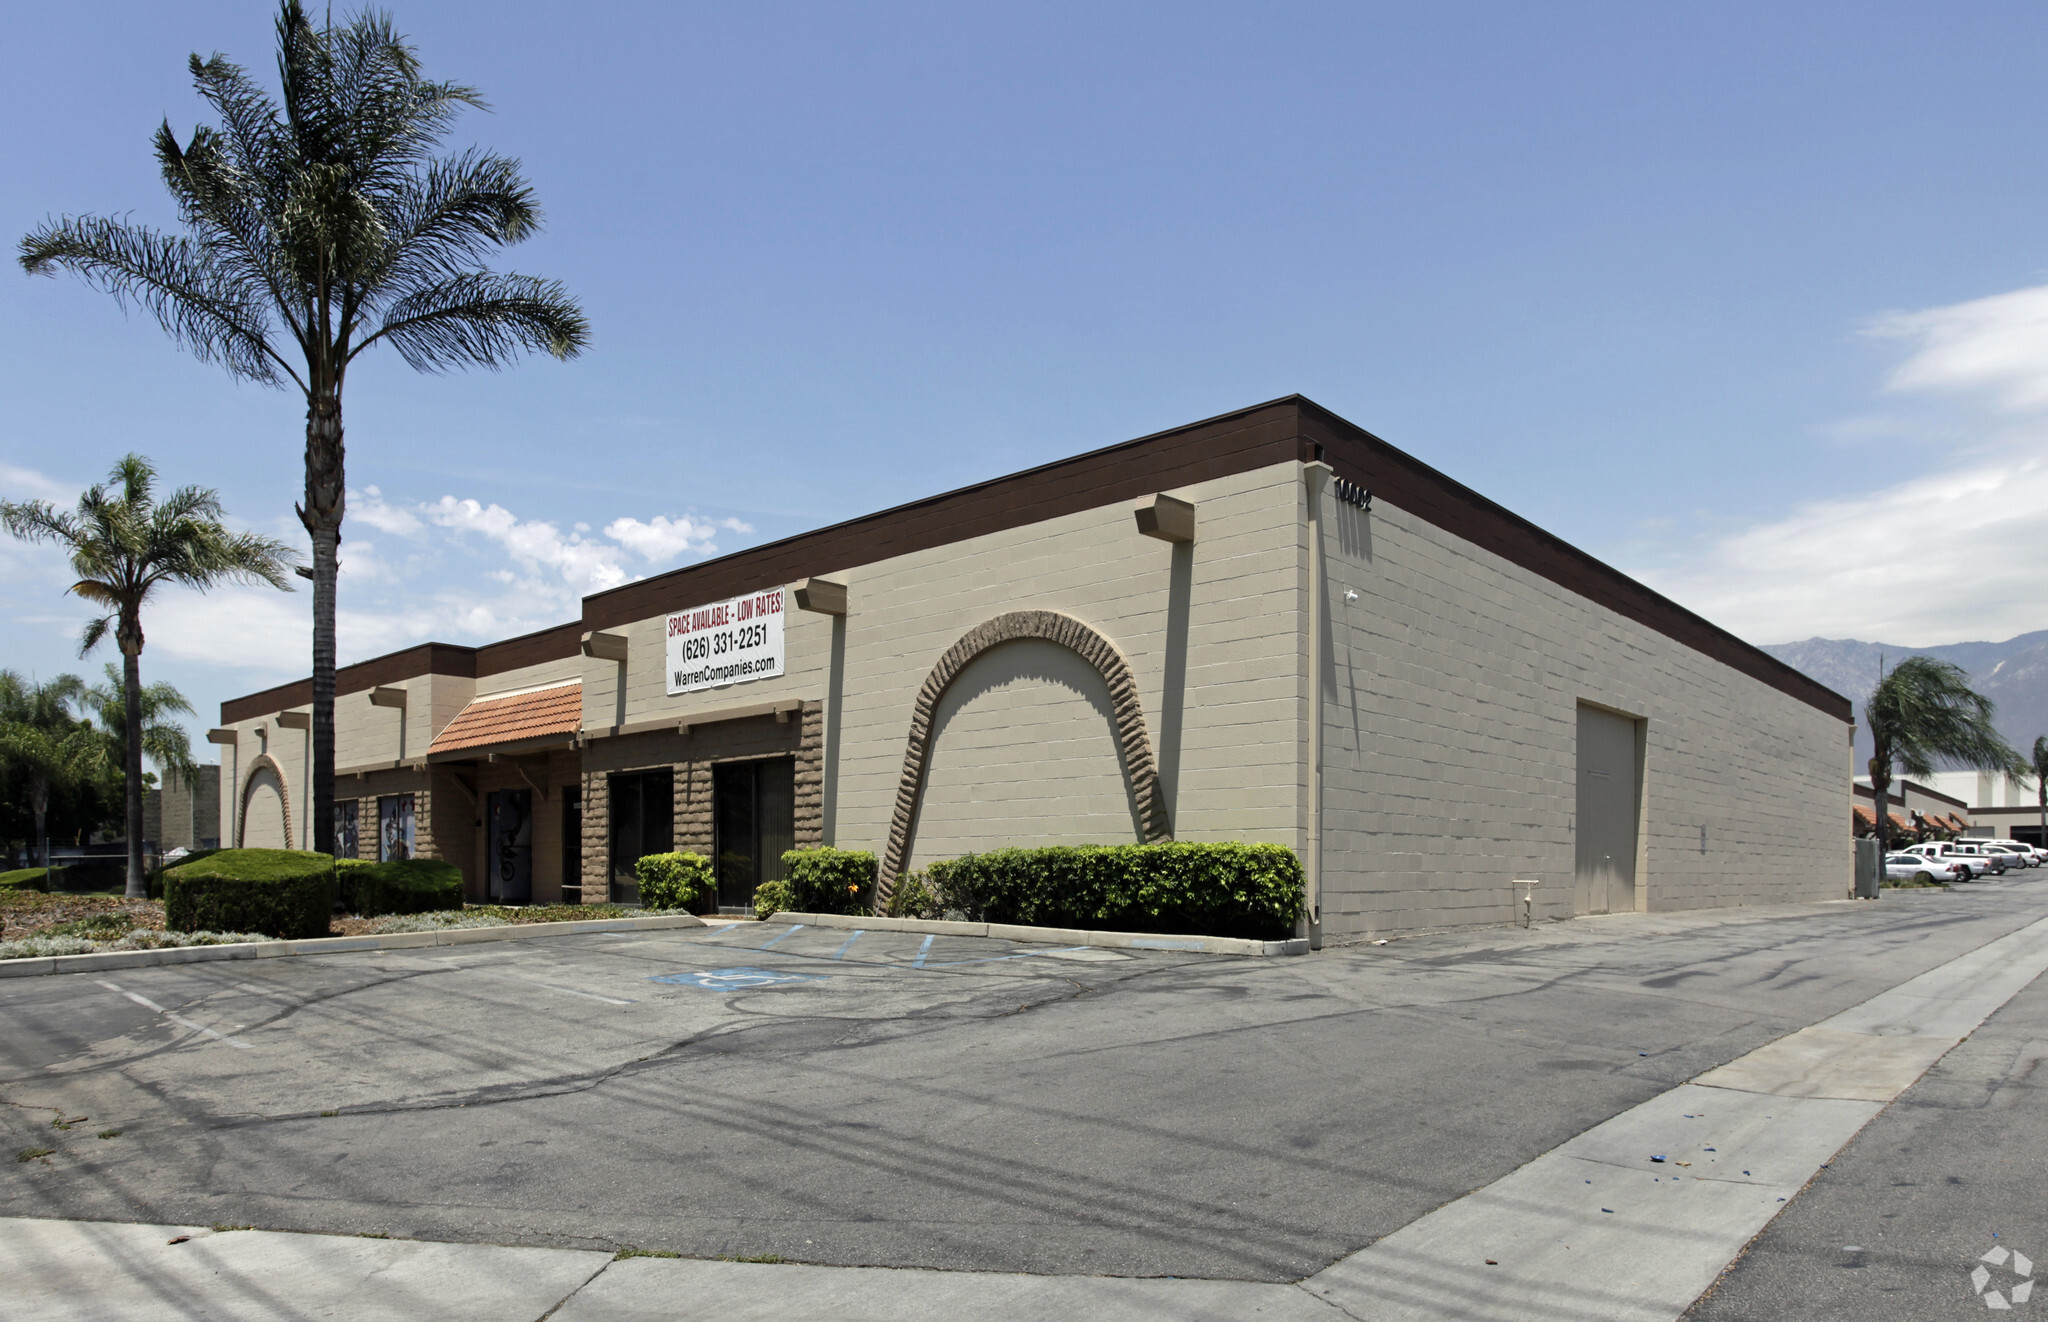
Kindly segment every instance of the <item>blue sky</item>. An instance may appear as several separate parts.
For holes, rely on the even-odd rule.
[[[589,353],[495,373],[418,377],[389,355],[360,364],[347,388],[352,514],[344,554],[344,660],[432,637],[469,643],[573,617],[578,592],[1299,390],[1758,643],[1828,633],[1923,645],[2048,627],[2032,508],[2048,498],[2048,187],[2040,167],[2048,11],[2034,5],[662,5],[409,2],[394,9],[432,74],[477,84],[494,104],[454,135],[522,158],[549,223],[502,264],[564,280],[593,319]],[[154,457],[170,480],[218,486],[236,519],[287,536],[300,479],[302,404],[182,355],[150,321],[75,283],[0,274],[0,494],[70,498],[128,448]],[[187,135],[202,111],[183,69],[188,51],[221,51],[268,76],[272,10],[264,3],[24,7],[12,17],[4,233],[69,210],[172,220],[147,147],[160,118]],[[304,672],[306,597],[247,591],[158,608],[145,672],[180,683],[210,723],[218,700]],[[0,544],[0,665],[44,674],[80,666],[68,644],[83,616],[49,555]]]

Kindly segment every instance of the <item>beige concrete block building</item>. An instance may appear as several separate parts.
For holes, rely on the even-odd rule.
[[[1183,839],[1277,841],[1303,857],[1318,931],[1329,940],[1512,918],[1521,880],[1534,880],[1537,917],[1840,897],[1850,885],[1848,701],[1304,398],[1292,396],[588,596],[578,621],[475,649],[432,643],[342,669],[336,708],[340,849],[367,858],[420,854],[458,863],[476,901],[633,901],[633,859],[677,847],[716,858],[722,906],[743,905],[792,845],[874,849],[885,883],[933,860],[1008,845]],[[224,703],[220,729],[223,834],[246,845],[304,843],[310,684],[306,681]]]

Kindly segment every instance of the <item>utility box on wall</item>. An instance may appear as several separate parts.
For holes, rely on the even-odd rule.
[[[1879,899],[1882,876],[1882,857],[1877,838],[1866,837],[1855,841],[1855,899]]]

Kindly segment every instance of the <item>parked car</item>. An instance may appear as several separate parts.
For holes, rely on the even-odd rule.
[[[1891,881],[1910,881],[1925,885],[1937,882],[1946,883],[1965,879],[1957,865],[1947,859],[1926,857],[1920,854],[1901,852],[1887,855],[1885,859],[1885,878]]]
[[[2027,858],[2029,866],[2039,866],[2048,860],[2048,849],[2011,839],[2000,838],[1980,842],[2016,851]]]
[[[2016,866],[2023,868],[2030,868],[2038,865],[2030,850],[2016,842],[2009,842],[1993,840],[1978,841],[1981,848],[2004,855]]]
[[[1962,880],[1968,881],[1984,875],[2002,875],[2011,865],[2003,854],[1986,852],[1977,842],[1944,841],[1914,845],[1903,851],[1932,859],[1947,859],[1959,868]]]

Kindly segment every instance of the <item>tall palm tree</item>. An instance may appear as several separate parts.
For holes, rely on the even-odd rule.
[[[2044,846],[2048,846],[2048,735],[2038,736],[2031,750],[2030,769],[2036,783],[2037,799],[2040,809],[2041,840]]]
[[[142,686],[139,697],[142,754],[155,764],[165,780],[194,784],[199,773],[187,729],[173,717],[197,715],[193,706],[173,684],[162,681]],[[104,682],[84,689],[87,705],[107,741],[111,760],[126,766],[126,688],[120,671],[111,663],[106,664]]]
[[[34,824],[36,856],[46,869],[50,861],[46,824],[52,790],[89,778],[104,768],[104,750],[88,723],[74,716],[73,707],[83,704],[88,693],[79,677],[67,674],[42,683],[25,680],[15,671],[0,671],[0,758],[25,790]]]
[[[306,399],[305,494],[297,512],[311,539],[313,598],[313,848],[331,853],[334,784],[335,580],[345,497],[342,397],[347,368],[358,356],[383,341],[418,371],[503,365],[529,349],[571,358],[587,344],[587,319],[557,282],[488,270],[483,257],[538,232],[541,214],[516,160],[477,150],[440,158],[433,155],[461,108],[485,104],[473,88],[424,79],[415,53],[383,14],[364,12],[342,24],[314,25],[298,0],[284,0],[275,26],[282,105],[222,56],[189,59],[195,87],[220,118],[220,128],[199,127],[182,148],[166,122],[155,135],[155,153],[188,232],[180,238],[105,217],[65,217],[31,232],[20,244],[20,261],[30,273],[69,269],[94,286],[147,307],[176,341],[241,378],[296,387]]]
[[[88,623],[81,638],[81,656],[112,634],[122,654],[127,895],[145,895],[142,855],[143,689],[139,667],[145,639],[140,615],[156,587],[167,582],[202,590],[222,582],[264,582],[284,590],[297,553],[278,541],[255,534],[230,532],[219,521],[223,512],[216,492],[193,486],[179,488],[159,504],[154,495],[155,468],[143,457],[131,453],[116,463],[107,482],[82,494],[75,512],[60,512],[47,502],[0,502],[0,527],[25,540],[54,543],[67,550],[77,580],[68,590],[106,612]]]
[[[1869,763],[1875,804],[1880,852],[1889,852],[1888,790],[1894,765],[1910,776],[1930,776],[1938,761],[2000,772],[2015,780],[2026,773],[2026,763],[1993,728],[1993,703],[1970,688],[1968,673],[1952,663],[1918,655],[1902,662],[1883,676],[1865,705],[1865,717],[1874,741],[1874,754]]]

